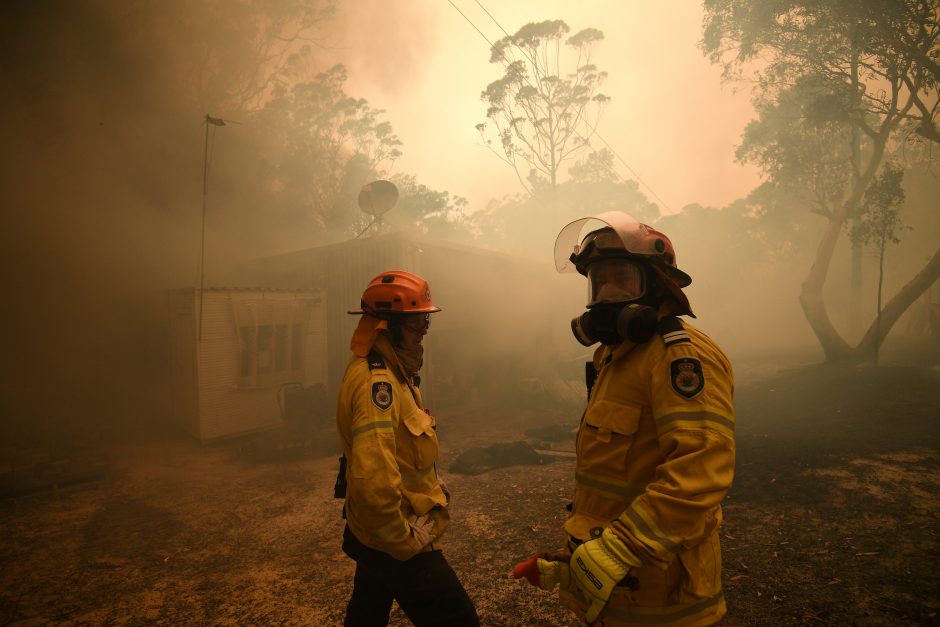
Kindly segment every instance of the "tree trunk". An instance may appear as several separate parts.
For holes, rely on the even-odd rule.
[[[851,247],[849,332],[854,338],[861,331],[862,323],[862,243],[853,241]],[[859,64],[859,53],[855,43],[858,34],[853,30],[852,37],[853,45],[851,61],[850,78],[854,100],[853,106],[858,110],[861,106],[861,92],[859,88],[858,68]],[[857,185],[858,179],[861,174],[861,158],[860,129],[852,124],[850,145],[853,183]],[[855,223],[861,220],[858,216]]]
[[[876,326],[877,321],[873,322],[858,345],[851,352],[850,358],[855,364],[871,359],[877,347],[889,333],[892,327],[906,310],[928,289],[940,278],[940,247],[921,271],[898,292],[887,304],[881,312],[880,329]]]
[[[818,246],[815,260],[801,287],[800,302],[806,318],[822,347],[826,362],[840,361],[851,357],[852,349],[835,328],[830,319],[822,295],[829,268],[842,227],[848,217],[861,202],[866,190],[882,161],[888,138],[895,124],[885,122],[873,143],[872,152],[867,161],[866,167],[859,177],[854,177],[850,191],[831,216]]]
[[[862,330],[863,319],[862,302],[862,288],[863,284],[862,277],[862,246],[860,243],[852,242],[850,253],[851,257],[850,262],[850,293],[849,332],[852,337],[857,337]]]
[[[875,324],[875,337],[874,362],[877,367],[878,364],[879,348],[883,337],[881,332],[882,312],[883,281],[884,277],[884,262],[886,242],[886,236],[881,238],[879,253],[879,274],[877,290],[877,300]]]
[[[826,362],[837,361],[844,357],[851,348],[840,335],[831,322],[822,296],[823,289],[837,241],[847,212],[844,205],[830,219],[819,244],[814,262],[801,287],[800,302],[805,316],[823,349]]]

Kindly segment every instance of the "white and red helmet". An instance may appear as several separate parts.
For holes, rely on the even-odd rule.
[[[663,285],[686,313],[691,314],[690,304],[681,289],[691,284],[691,277],[677,267],[675,250],[672,243],[666,235],[626,214],[618,211],[610,211],[576,220],[563,227],[556,239],[554,253],[556,268],[559,272],[577,271],[591,280],[592,291],[589,300],[589,307],[604,300],[603,294],[595,293],[597,279],[593,275],[605,265],[597,266],[598,262],[625,258],[644,263],[654,271]]]

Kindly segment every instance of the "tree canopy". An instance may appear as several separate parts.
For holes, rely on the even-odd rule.
[[[307,81],[276,88],[273,97],[254,118],[269,136],[268,170],[264,185],[280,203],[309,212],[323,228],[349,230],[359,218],[355,203],[359,188],[369,180],[384,174],[401,152],[402,143],[394,133],[390,123],[381,119],[382,111],[371,107],[366,100],[350,96],[346,91],[347,72],[344,66],[337,65]]]
[[[522,187],[529,193],[534,193],[533,180],[545,179],[552,190],[558,185],[561,165],[586,149],[609,98],[598,91],[607,75],[591,62],[593,50],[604,37],[600,30],[588,27],[568,37],[571,28],[561,19],[524,24],[515,34],[504,37],[492,46],[490,62],[504,66],[504,76],[489,84],[481,94],[481,99],[487,106],[487,121],[476,125],[487,146],[515,171]]]
[[[805,209],[826,219],[812,265],[801,288],[800,303],[828,359],[864,359],[873,352],[879,339],[866,340],[851,348],[831,322],[822,293],[837,241],[849,219],[864,214],[866,194],[885,166],[887,157],[911,142],[937,142],[936,123],[938,108],[938,0],[758,0],[746,3],[729,0],[707,0],[702,48],[713,62],[723,64],[727,80],[753,80],[757,119],[748,126],[738,153],[739,159],[759,164],[768,178],[761,195],[795,198]],[[926,267],[905,286],[888,306],[894,318],[885,316],[887,327],[940,275],[940,249]],[[773,202],[767,208],[794,207],[794,202]]]

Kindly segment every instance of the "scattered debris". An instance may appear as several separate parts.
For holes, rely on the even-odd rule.
[[[531,445],[523,441],[505,443],[496,443],[486,447],[474,447],[460,454],[449,467],[450,472],[469,475],[478,475],[494,469],[519,465],[536,465],[549,463],[553,457],[546,455],[540,455]]]

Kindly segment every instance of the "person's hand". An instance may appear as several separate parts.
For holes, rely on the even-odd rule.
[[[411,528],[411,533],[422,549],[434,540],[434,530],[435,522],[429,515],[418,516],[413,514],[406,517]]]
[[[604,609],[614,589],[628,573],[631,567],[639,566],[639,561],[619,538],[607,528],[599,538],[587,541],[578,546],[571,557],[570,574],[572,587],[577,589],[587,604],[586,617],[588,623],[593,623]]]
[[[528,560],[516,564],[511,575],[515,580],[525,578],[532,585],[550,591],[560,584],[563,589],[568,589],[571,585],[568,560],[571,556],[560,554],[544,554],[540,555],[534,555]]]

